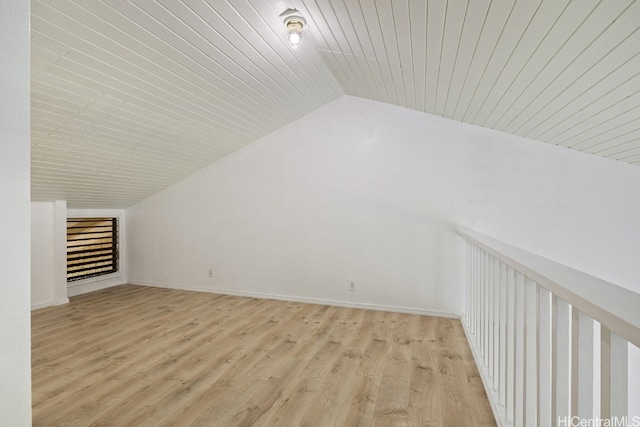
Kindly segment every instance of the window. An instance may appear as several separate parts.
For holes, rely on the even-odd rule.
[[[118,271],[118,223],[117,218],[67,218],[67,282],[114,273]]]

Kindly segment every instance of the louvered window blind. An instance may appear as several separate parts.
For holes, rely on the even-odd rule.
[[[118,225],[117,218],[67,218],[67,282],[118,272]]]

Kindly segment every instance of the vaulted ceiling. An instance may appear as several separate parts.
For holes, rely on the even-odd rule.
[[[345,94],[386,102],[634,164],[640,165],[640,0],[358,0],[106,0],[100,1],[32,0],[31,75],[32,200],[67,199],[69,207],[127,207],[224,156]],[[285,40],[285,28],[279,15],[288,7],[297,8],[308,23],[303,44],[294,51]]]

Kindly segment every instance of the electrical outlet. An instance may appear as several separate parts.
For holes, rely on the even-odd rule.
[[[348,290],[351,291],[355,291],[356,289],[356,281],[354,280],[349,280],[348,285]]]
[[[213,277],[213,271],[214,270],[210,269],[208,271],[208,277],[211,277],[209,278]]]

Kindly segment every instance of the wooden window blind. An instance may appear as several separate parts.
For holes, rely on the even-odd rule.
[[[118,225],[117,218],[67,218],[67,282],[118,272]]]

